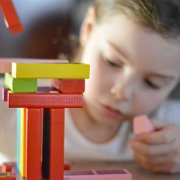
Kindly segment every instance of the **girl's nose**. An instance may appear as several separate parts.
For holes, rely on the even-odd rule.
[[[113,96],[118,100],[123,101],[127,101],[133,98],[137,92],[139,87],[138,78],[138,76],[133,72],[127,72],[125,73],[120,75],[120,78],[117,78],[112,87],[110,91]]]

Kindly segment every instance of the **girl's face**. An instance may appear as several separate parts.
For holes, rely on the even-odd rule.
[[[87,111],[92,120],[96,122],[110,125],[111,124],[117,124],[123,121],[123,120],[132,119],[133,116],[141,114],[151,114],[169,94],[178,82],[180,75],[180,43],[176,40],[165,39],[158,34],[142,26],[123,15],[119,15],[112,18],[105,23],[98,25],[93,25],[93,17],[87,18],[82,26],[81,37],[81,44],[84,49],[82,56],[81,62],[90,64],[91,71],[89,80],[86,80],[86,90],[84,96]]]

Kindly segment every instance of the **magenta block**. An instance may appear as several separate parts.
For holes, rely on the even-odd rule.
[[[110,169],[108,170],[98,170],[74,171],[65,171],[64,180],[132,180],[132,177],[130,173],[125,169]]]

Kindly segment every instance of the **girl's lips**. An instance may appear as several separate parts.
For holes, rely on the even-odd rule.
[[[111,118],[121,120],[123,117],[123,115],[120,111],[116,110],[113,109],[107,106],[102,106],[102,110],[105,115]]]

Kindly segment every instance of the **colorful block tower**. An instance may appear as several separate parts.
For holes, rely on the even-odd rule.
[[[83,97],[82,93],[84,92],[85,79],[89,77],[89,65],[85,64],[73,63],[55,63],[39,61],[41,62],[12,62],[12,68],[10,73],[6,73],[5,78],[5,83],[7,91],[7,99],[8,107],[13,108],[18,108],[17,113],[17,159],[16,174],[20,179],[24,178],[28,180],[39,180],[42,178],[63,180],[64,176],[64,108],[78,108],[83,106]],[[37,79],[41,79],[44,78],[53,78],[52,84],[48,87],[37,87]],[[57,82],[57,81],[59,82],[59,87]]]

